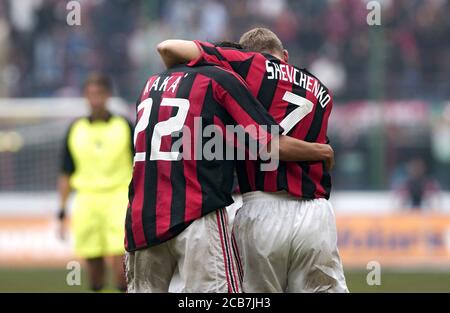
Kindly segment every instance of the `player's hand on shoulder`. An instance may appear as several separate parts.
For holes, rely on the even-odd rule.
[[[325,158],[324,157],[325,164],[325,168],[327,171],[331,171],[334,167],[335,163],[334,156],[334,151],[330,144],[324,144],[323,146],[324,150],[324,154]]]

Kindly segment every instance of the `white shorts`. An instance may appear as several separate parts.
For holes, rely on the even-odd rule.
[[[231,233],[234,220],[235,216],[237,211],[242,207],[242,195],[240,194],[232,194],[232,197],[234,201],[230,206],[226,207],[226,209],[228,214],[230,231]]]
[[[240,292],[239,279],[237,278],[236,263],[231,250],[231,242],[228,227],[228,217],[225,209],[219,209],[195,221],[176,237],[159,245],[145,249],[127,253],[125,262],[128,285],[128,292],[168,292],[170,284],[175,272],[179,272],[178,286],[177,291],[190,293],[195,292]]]
[[[348,292],[342,266],[337,247],[337,234],[334,213],[330,202],[325,199],[305,200],[299,200],[284,192],[266,193],[257,191],[243,194],[243,207],[236,213],[233,230],[233,239],[238,248],[239,260],[238,268],[243,274],[242,288],[244,292]]]

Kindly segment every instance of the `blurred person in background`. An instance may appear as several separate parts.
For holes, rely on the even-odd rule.
[[[450,186],[450,139],[450,103],[448,103],[443,109],[436,122],[432,123],[431,136],[431,146],[435,162],[434,165],[434,169],[433,173],[439,181],[442,186]]]
[[[65,218],[69,194],[72,189],[76,191],[73,207],[73,212],[71,223],[75,243],[74,250],[78,257],[85,259],[90,281],[90,288],[94,291],[101,291],[105,286],[106,263],[105,258],[110,256],[117,289],[121,291],[126,291],[126,283],[123,270],[124,240],[124,224],[127,204],[128,186],[131,178],[133,149],[132,138],[133,131],[130,124],[125,118],[111,114],[107,109],[106,105],[112,91],[112,86],[108,77],[98,74],[92,74],[86,81],[84,87],[84,94],[90,109],[90,115],[76,120],[70,126],[65,139],[63,149],[61,173],[59,179],[60,211],[58,217],[61,223],[61,237],[65,237]]]
[[[434,200],[440,189],[437,181],[428,175],[426,164],[423,159],[418,157],[411,160],[407,165],[407,176],[404,183],[400,184],[398,190],[402,207],[413,210],[433,209]]]

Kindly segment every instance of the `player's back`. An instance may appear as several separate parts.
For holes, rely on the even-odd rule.
[[[254,63],[256,70],[261,76],[260,80],[256,80],[249,77],[245,78],[250,90],[254,91],[258,99],[284,130],[283,134],[309,142],[328,143],[327,133],[328,121],[332,107],[332,100],[328,90],[319,80],[305,69],[301,69],[280,60],[270,55],[256,54]],[[252,165],[247,161],[238,166],[240,181],[243,190],[253,191],[260,190],[271,192],[286,190],[296,196],[307,199],[322,198],[329,198],[331,187],[331,176],[325,169],[324,162],[280,162],[277,171],[264,172],[256,169],[254,176],[248,175],[248,168]]]
[[[220,128],[225,125],[272,125],[277,124],[272,119],[249,93],[242,81],[236,74],[214,66],[202,66],[193,68],[181,65],[149,78],[140,96],[137,107],[137,122],[134,135],[135,151],[133,178],[130,185],[129,206],[127,217],[127,250],[131,251],[163,242],[175,236],[183,230],[193,221],[217,209],[225,207],[232,203],[231,192],[233,184],[234,161],[223,158],[206,158],[203,154],[211,136],[211,132],[206,131],[206,127]],[[249,134],[257,142],[267,140],[270,135],[261,132],[257,134]],[[227,141],[223,140],[219,144],[225,145]]]
[[[291,65],[271,55],[228,48],[220,48],[208,43],[195,41],[201,50],[201,57],[190,65],[206,63],[216,64],[237,72],[246,82],[250,90],[271,115],[284,129],[284,134],[310,142],[327,143],[327,133],[328,121],[332,107],[332,98],[327,88],[313,75],[306,70]],[[269,172],[261,171],[258,162],[252,161],[243,161],[238,167],[239,181],[241,193],[257,190],[271,192],[286,190],[295,196],[303,198],[328,198],[331,190],[331,179],[329,174],[325,169],[324,162],[280,162],[278,170]]]

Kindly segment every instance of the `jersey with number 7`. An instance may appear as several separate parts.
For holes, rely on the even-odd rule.
[[[216,210],[230,205],[233,201],[231,197],[234,167],[233,157],[227,161],[224,155],[211,158],[204,154],[205,147],[215,135],[211,130],[215,129],[224,140],[223,145],[230,138],[224,135],[227,131],[226,126],[241,126],[246,135],[242,141],[238,142],[232,136],[233,144],[245,148],[251,143],[256,143],[259,148],[267,145],[273,136],[278,136],[281,128],[249,92],[241,78],[233,72],[214,66],[200,66],[196,67],[178,66],[149,78],[138,101],[137,108],[137,122],[134,133],[135,152],[133,174],[129,190],[129,204],[126,220],[126,235],[125,246],[128,251],[142,249],[165,242],[179,234],[195,220]]]
[[[201,56],[187,65],[192,66],[207,63],[218,65],[238,73],[247,83],[250,91],[284,129],[284,134],[307,142],[327,143],[327,126],[332,107],[332,98],[327,88],[315,77],[305,69],[300,69],[270,55],[229,48],[217,47],[210,43],[194,40],[201,52]],[[295,196],[307,199],[324,198],[329,199],[331,188],[331,180],[330,175],[325,169],[324,162],[280,162],[277,171],[261,171],[260,161],[245,160],[238,163],[237,168],[240,189],[242,193],[256,191],[274,192],[284,190]]]

